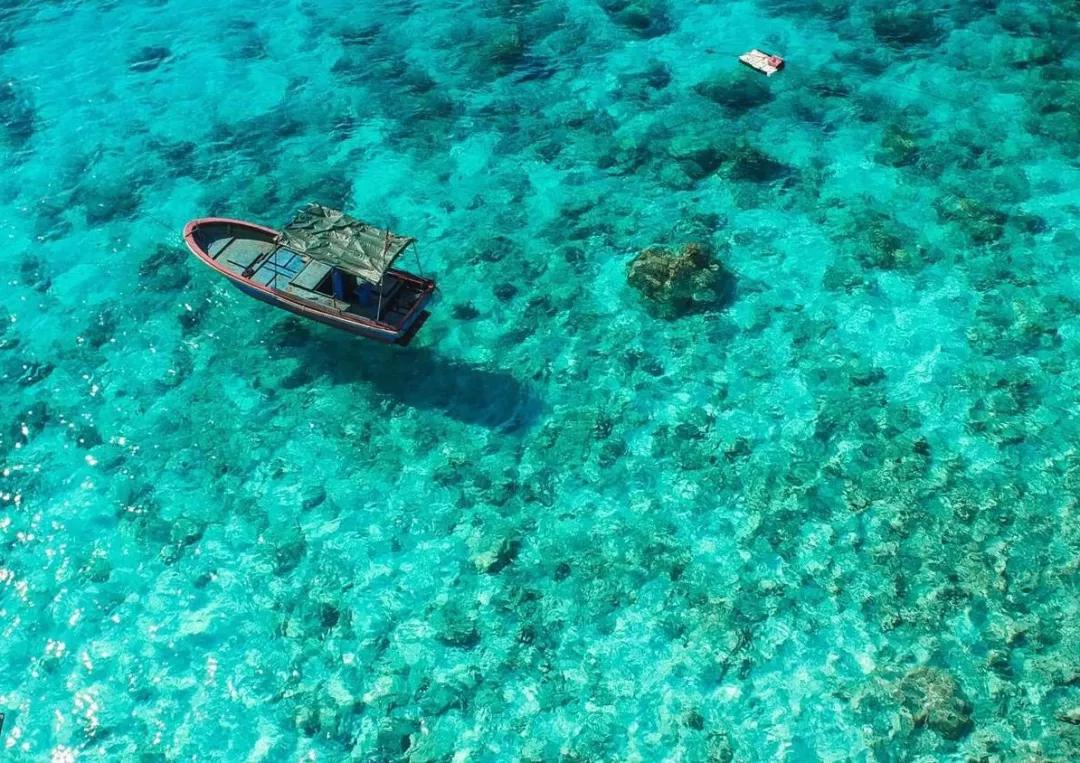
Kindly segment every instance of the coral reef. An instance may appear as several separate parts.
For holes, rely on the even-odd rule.
[[[919,667],[902,678],[897,687],[897,691],[905,708],[910,712],[916,725],[924,725],[946,739],[955,740],[962,739],[973,731],[974,725],[971,716],[971,705],[952,676],[942,670],[929,667]]]
[[[697,243],[683,244],[678,250],[655,246],[641,251],[629,264],[627,282],[642,294],[650,311],[656,315],[669,319],[681,317],[694,312],[724,308],[734,299],[735,276],[716,259],[708,247]]]

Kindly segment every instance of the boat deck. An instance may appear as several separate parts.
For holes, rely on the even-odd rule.
[[[247,237],[238,237],[234,236],[219,239],[212,242],[207,248],[207,253],[216,260],[225,263],[229,268],[240,275],[261,256],[271,251],[274,247],[273,241],[262,241]]]
[[[240,236],[223,238],[212,243],[207,250],[214,259],[225,264],[230,270],[250,280],[333,310],[396,325],[405,317],[422,296],[422,292],[388,272],[382,285],[381,308],[379,286],[363,285],[358,288],[356,301],[345,301],[334,297],[330,283],[332,268],[291,250],[277,247],[272,240],[263,241]]]

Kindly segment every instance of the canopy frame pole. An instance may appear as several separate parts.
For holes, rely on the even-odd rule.
[[[376,316],[376,321],[380,323],[384,288],[385,270],[381,275],[378,283],[379,293],[379,297]],[[388,227],[384,232],[384,243],[383,250],[380,256],[384,258],[390,243],[390,233]]]
[[[420,258],[419,251],[419,246],[418,242],[413,242],[412,247],[417,263],[417,275],[423,278],[423,266]]]

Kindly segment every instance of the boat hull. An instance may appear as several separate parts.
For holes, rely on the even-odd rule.
[[[196,258],[226,278],[241,292],[262,302],[297,315],[352,334],[384,343],[408,344],[430,314],[424,309],[432,300],[435,288],[435,281],[399,271],[393,271],[396,278],[409,281],[419,292],[419,297],[406,316],[396,324],[383,323],[345,312],[330,309],[252,280],[243,273],[229,268],[211,253],[209,244],[222,229],[235,237],[253,241],[266,242],[276,240],[278,232],[269,228],[244,221],[225,218],[201,218],[188,223],[184,231],[185,243]]]
[[[351,321],[341,320],[330,314],[310,310],[251,287],[242,281],[230,278],[233,285],[241,292],[262,302],[293,313],[297,315],[349,333],[389,344],[407,345],[423,323],[431,315],[428,311],[422,310],[405,323],[404,328],[397,332],[382,331],[368,328]]]

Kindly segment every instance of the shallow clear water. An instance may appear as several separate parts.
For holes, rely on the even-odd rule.
[[[1064,760],[1080,758],[1080,665],[1077,387],[1080,382],[1080,12],[1074,2],[841,3],[829,0],[416,3],[221,3],[184,2],[6,3],[0,13],[0,231],[5,242],[0,308],[0,549],[0,745],[11,759],[378,760]],[[218,213],[276,225],[313,198],[420,238],[423,269],[441,279],[441,302],[411,348],[383,348],[294,319],[233,291],[183,251],[177,232],[189,218]],[[734,303],[672,321],[653,317],[626,280],[628,262],[644,247],[707,243],[738,278]],[[751,46],[784,53],[789,68],[767,81],[733,60]]]

